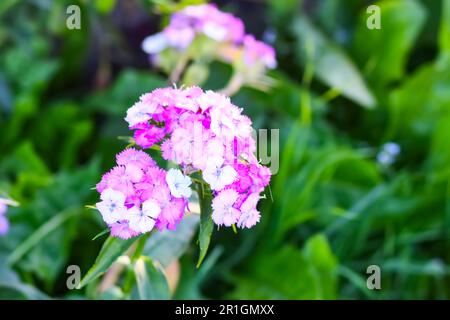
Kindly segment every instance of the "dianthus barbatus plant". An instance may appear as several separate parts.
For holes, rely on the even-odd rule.
[[[102,200],[95,205],[114,236],[126,239],[151,231],[155,227],[159,230],[174,229],[189,209],[189,199],[192,193],[191,187],[194,179],[197,189],[209,190],[212,197],[212,219],[217,226],[251,228],[261,219],[257,206],[262,193],[270,180],[270,170],[259,163],[255,155],[256,147],[251,120],[224,95],[211,91],[204,92],[199,86],[179,89],[169,87],[158,89],[143,95],[128,111],[125,119],[134,134],[134,143],[142,149],[127,148],[116,156],[117,165],[104,175],[96,187]],[[168,170],[162,168],[143,150],[156,147],[161,151],[162,157],[175,167]]]

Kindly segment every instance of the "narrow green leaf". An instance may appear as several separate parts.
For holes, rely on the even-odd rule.
[[[109,228],[107,228],[105,229],[92,238],[92,242],[93,241],[106,234],[109,233],[110,229],[109,231]]]
[[[133,238],[125,240],[109,236],[103,245],[101,250],[96,259],[94,264],[87,273],[81,281],[78,287],[78,289],[83,287],[100,276],[109,269],[109,268],[116,260],[119,256],[123,255],[138,238]]]
[[[450,54],[450,0],[443,0],[442,5],[442,14],[440,32],[439,37],[439,41],[441,52],[445,52]]]
[[[50,299],[49,297],[34,287],[23,283],[6,283],[0,282],[0,300],[20,300],[24,299],[29,300],[45,300]]]
[[[167,282],[164,274],[160,266],[154,264],[152,260],[147,257],[141,257],[135,262],[134,269],[137,286],[138,295],[141,300],[165,300],[169,299],[169,290]]]
[[[31,249],[36,245],[44,238],[49,234],[60,226],[70,218],[75,215],[78,211],[74,209],[69,209],[56,215],[38,229],[29,237],[16,248],[10,255],[7,260],[7,265],[14,265],[18,261]]]
[[[199,244],[200,248],[200,253],[199,258],[197,264],[197,268],[199,268],[202,262],[205,257],[210,243],[210,239],[212,234],[213,229],[213,225],[211,207],[211,197],[205,194],[202,188],[199,187],[198,189],[200,208],[201,211],[200,216]]]
[[[343,50],[335,45],[330,41],[305,17],[301,17],[294,22],[293,31],[298,39],[298,51],[300,60],[304,63],[311,63],[315,76],[335,90],[340,92],[346,97],[366,108],[373,108],[376,103],[375,98],[365,83],[364,80],[356,66]]]

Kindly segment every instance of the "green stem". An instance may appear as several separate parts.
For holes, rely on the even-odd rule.
[[[141,255],[145,247],[146,242],[150,236],[150,232],[149,232],[140,237],[139,239],[136,243],[136,245],[135,249],[132,253],[130,259],[130,266],[133,266],[134,264]],[[125,278],[123,288],[124,293],[128,294],[129,293],[130,293],[135,281],[135,279],[134,272],[132,268],[128,268]]]
[[[239,72],[235,72],[224,89],[219,90],[219,92],[225,95],[230,97],[237,93],[243,85],[244,84],[244,80],[242,76]]]
[[[171,85],[178,82],[190,59],[190,55],[188,51],[185,51],[179,59],[176,66],[175,67],[172,72],[169,76],[169,84]]]

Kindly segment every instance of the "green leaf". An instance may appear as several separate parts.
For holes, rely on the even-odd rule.
[[[302,63],[311,63],[314,74],[322,81],[335,90],[339,91],[343,95],[364,107],[371,108],[375,106],[376,102],[374,96],[366,85],[359,71],[352,61],[347,56],[342,49],[331,43],[305,16],[295,19],[292,30],[297,38],[297,53]]]
[[[389,96],[389,110],[391,120],[387,135],[389,139],[401,137],[415,149],[417,149],[419,144],[423,148],[428,147],[428,141],[414,140],[410,139],[419,137],[422,138],[427,137],[435,130],[436,122],[442,115],[447,113],[450,96],[450,55],[448,56],[443,56],[433,64],[424,64],[399,87],[391,92]]]
[[[361,14],[355,36],[354,49],[357,61],[364,70],[366,70],[371,80],[378,85],[401,78],[404,74],[409,53],[413,47],[425,21],[426,13],[419,1],[413,0],[404,1],[396,0],[384,0],[376,4],[380,6],[381,14],[381,29],[368,29],[366,21],[369,16],[364,10]]]
[[[432,136],[432,141],[430,149],[430,158],[432,166],[436,169],[446,170],[446,169],[450,168],[450,148],[448,148],[448,139],[450,136],[450,114],[446,114],[441,117],[438,121]]]
[[[104,235],[109,233],[110,231],[110,229],[109,228],[105,228],[104,230],[100,232],[95,236],[92,239],[92,241],[94,241]],[[94,206],[93,208],[95,208]]]
[[[253,263],[250,268],[252,276],[238,277],[235,282],[239,284],[231,296],[232,298],[261,299],[336,299],[337,295],[337,260],[331,251],[326,238],[322,235],[317,235],[310,238],[306,243],[303,249],[299,250],[291,245],[286,245],[272,252],[266,252],[258,257]]]
[[[197,62],[198,63],[194,63],[188,67],[184,74],[182,84],[189,86],[194,85],[200,85],[204,83],[208,77],[209,73],[209,69],[207,65],[203,63]]]
[[[76,236],[80,236],[84,238],[90,235],[78,224],[92,223],[93,215],[86,214],[87,219],[82,218],[84,210],[81,205],[92,201],[87,199],[95,193],[90,189],[98,179],[99,173],[98,162],[94,160],[72,172],[60,172],[52,178],[46,187],[35,190],[34,185],[30,185],[28,180],[22,180],[22,174],[19,178],[20,184],[16,186],[10,194],[22,204],[10,212],[14,215],[14,224],[12,230],[16,225],[18,233],[14,232],[8,235],[8,247],[11,252],[24,246],[28,240],[38,229],[50,227],[51,231],[43,237],[39,236],[39,241],[34,242],[31,248],[18,260],[16,267],[21,270],[44,282],[48,289],[53,285],[62,271],[67,265],[67,260],[71,254],[72,244]],[[58,214],[72,210],[76,211],[72,218],[57,222],[61,217],[55,218]],[[91,248],[85,248],[84,253],[89,252]],[[56,218],[55,229],[50,225],[55,222]],[[98,250],[93,248],[93,254]],[[28,200],[29,196],[33,199]]]
[[[0,300],[5,299],[29,299],[38,300],[49,299],[49,297],[34,287],[29,285],[22,282],[17,274],[0,260]]]
[[[138,238],[133,238],[125,240],[110,236],[109,236],[103,245],[100,252],[97,257],[94,264],[83,278],[80,283],[78,287],[79,289],[83,287],[92,281],[96,279],[109,269],[111,265],[115,262],[117,258],[125,253]]]
[[[171,262],[179,258],[187,250],[196,230],[200,219],[198,214],[191,214],[184,217],[175,230],[166,230],[161,232],[153,233],[151,235],[146,243],[143,253],[145,256],[149,256],[152,260],[160,263],[163,267],[167,267]]]
[[[202,262],[206,255],[210,243],[210,239],[213,231],[213,225],[211,207],[211,197],[205,194],[201,187],[199,185],[198,189],[200,208],[201,212],[200,213],[200,222],[199,239],[200,253],[199,258],[197,264],[197,268],[199,268]]]
[[[134,267],[134,271],[136,279],[138,296],[142,300],[166,300],[170,298],[168,285],[163,271],[161,267],[154,264],[152,260],[147,257],[140,257],[135,263]]]
[[[116,0],[95,0],[95,8],[101,13],[106,14],[104,13],[109,13],[114,7],[116,3]]]
[[[67,209],[66,211],[54,216],[54,217],[44,224],[38,229],[15,249],[11,254],[7,260],[7,265],[13,265],[25,255],[29,251],[35,246],[39,244],[43,238],[59,227],[69,219],[79,212],[78,210],[72,209]]]
[[[49,299],[49,297],[34,287],[23,283],[4,283],[0,282],[0,300],[40,300],[44,300]]]
[[[311,265],[309,271],[311,272],[314,282],[317,295],[326,299],[336,297],[337,287],[337,280],[336,276],[337,266],[337,260],[330,248],[327,240],[323,235],[319,234],[312,237],[308,240],[303,249],[302,252],[305,257]]]
[[[439,40],[440,48],[441,52],[446,52],[444,53],[450,54],[450,0],[443,0],[442,5],[442,10],[441,14],[442,16],[441,20],[441,24],[439,36]]]

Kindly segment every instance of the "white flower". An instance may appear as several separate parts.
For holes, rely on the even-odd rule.
[[[128,123],[130,127],[135,125],[139,123],[144,123],[151,119],[150,113],[152,113],[154,108],[150,108],[148,104],[141,101],[139,101],[127,110],[127,115],[124,120]]]
[[[227,29],[220,25],[212,22],[209,22],[205,23],[202,29],[203,29],[203,33],[210,38],[216,41],[221,42],[225,40],[226,40],[227,34]]]
[[[161,32],[154,35],[149,36],[144,39],[141,46],[142,50],[148,54],[156,54],[162,51],[167,48],[169,44],[167,38],[163,32]]]
[[[99,210],[103,218],[106,223],[111,224],[126,218],[126,212],[127,210],[124,204],[125,202],[125,196],[122,192],[116,191],[110,188],[108,188],[102,192],[100,197],[102,201],[96,204],[97,209]]]
[[[166,181],[169,187],[171,193],[174,197],[179,198],[183,197],[188,198],[192,195],[192,191],[190,187],[191,183],[191,179],[187,176],[183,175],[181,171],[176,169],[170,169],[166,175]]]
[[[212,190],[219,191],[223,189],[226,186],[230,184],[236,180],[237,173],[233,167],[229,165],[222,166],[222,161],[212,161],[207,164],[206,168],[203,172],[203,179],[208,183],[209,183]]]
[[[155,221],[159,215],[161,211],[161,209],[157,203],[154,199],[150,199],[145,201],[142,205],[142,210],[136,207],[134,207],[128,210],[128,215],[129,225],[131,229],[137,232],[144,233],[151,231],[155,225]]]

